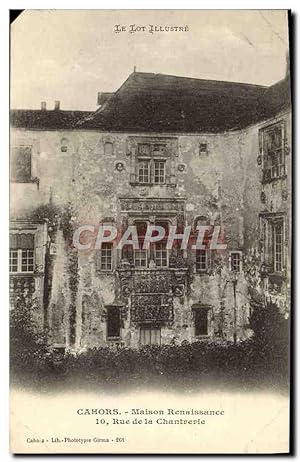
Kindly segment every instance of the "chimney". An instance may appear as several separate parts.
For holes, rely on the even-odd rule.
[[[41,102],[41,109],[42,111],[46,111],[47,107],[47,106],[46,102]]]
[[[60,101],[55,101],[54,104],[54,110],[59,111],[60,109]]]

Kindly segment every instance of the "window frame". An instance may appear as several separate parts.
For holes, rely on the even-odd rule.
[[[138,171],[138,184],[144,185],[148,185],[151,184],[151,163],[150,159],[138,159],[137,163]],[[147,176],[145,174],[145,168],[143,167],[142,172],[143,174],[142,173],[143,180],[146,178],[147,178],[147,181],[143,181],[140,180],[141,170],[141,164],[147,165]]]
[[[206,249],[196,249],[195,258],[195,269],[197,273],[204,273],[208,271],[208,250]],[[198,267],[198,257],[200,253],[205,255],[205,268],[202,268]]]
[[[10,248],[9,251],[9,270],[10,274],[30,274],[34,273],[35,267],[35,253],[34,248],[25,248],[27,249],[17,248],[19,249]],[[26,257],[26,264],[27,268],[29,266],[28,259],[32,260],[32,269],[28,270],[23,270],[23,258],[24,260],[23,253],[24,251],[28,252],[32,252],[32,257],[28,257],[28,254]],[[11,253],[13,252],[17,252],[17,270],[12,272],[11,267]]]
[[[158,268],[168,268],[169,266],[169,252],[166,246],[167,246],[167,240],[165,239],[158,242],[154,243],[154,256],[155,266]],[[161,254],[159,258],[161,263],[164,259],[166,261],[166,265],[160,264],[158,266],[157,261],[158,261],[157,252],[160,252]],[[166,247],[162,249],[160,249],[158,251],[157,247],[162,245]],[[165,257],[163,256],[163,252],[165,252]]]
[[[134,263],[134,267],[140,269],[148,268],[149,259],[148,256],[148,251],[145,249],[133,249]],[[145,261],[145,265],[140,265],[141,261]],[[141,254],[145,254],[145,258],[143,258],[142,259]],[[137,261],[139,261],[139,264],[137,264]]]
[[[281,274],[285,272],[286,268],[286,261],[287,253],[285,241],[286,232],[286,216],[283,214],[278,214],[274,213],[276,214],[262,215],[260,217],[260,227],[262,247],[262,254],[261,263],[267,267],[269,272],[277,274]],[[280,224],[282,232],[281,233],[281,263],[280,270],[277,265],[276,258],[276,244],[275,239],[276,237],[274,228],[279,225]]]
[[[109,242],[105,242],[101,244],[101,248],[98,250],[99,254],[99,263],[98,271],[105,272],[112,272],[113,270],[113,243]],[[108,247],[110,250],[110,268],[107,267],[107,264],[105,268],[102,268],[103,262],[103,260],[104,258],[106,263],[108,260],[108,256],[103,254],[103,252],[105,249],[106,251]]]
[[[166,265],[160,266],[157,265],[156,252],[157,251],[156,246],[162,244],[166,246],[168,238],[168,233],[164,239],[156,243],[151,243],[147,249],[143,249],[143,244],[145,235],[138,236],[139,244],[139,249],[132,248],[133,260],[133,265],[135,269],[140,270],[149,269],[149,264],[151,260],[153,260],[157,268],[168,268],[169,266],[170,251],[166,248],[164,249],[166,252],[166,256],[161,258],[162,260],[166,259]],[[148,220],[144,219],[140,219],[134,220],[133,225],[137,226],[143,222],[146,226],[145,234],[146,233],[148,225],[155,224],[153,225],[158,225],[162,226],[163,224],[167,225],[167,233],[169,232],[170,222],[168,219],[162,218],[156,218],[153,223]],[[146,259],[146,266],[136,266],[136,254],[140,253],[145,251]]]
[[[136,183],[140,185],[162,185],[166,184],[167,171],[166,167],[168,158],[165,153],[160,150],[156,150],[156,147],[163,147],[165,152],[167,148],[167,143],[161,143],[149,141],[150,142],[142,142],[137,144],[136,166],[137,170],[136,175]],[[147,181],[144,181],[145,175],[140,176],[140,167],[139,165],[143,162],[148,165],[148,170]],[[157,169],[156,164],[160,163],[160,168],[158,170],[158,176],[157,173]],[[143,147],[147,147],[149,148],[143,151]],[[161,169],[163,172],[163,175],[161,175]],[[163,165],[162,170],[161,165]]]
[[[155,185],[160,184],[165,184],[166,180],[166,162],[165,160],[157,159],[155,158],[153,161],[154,171],[153,178],[153,182]],[[159,164],[163,166],[162,172],[163,170],[163,174],[161,177],[161,171],[159,167],[157,171],[156,165]],[[159,181],[156,181],[156,179],[158,176]],[[158,170],[158,175],[157,173]],[[161,179],[162,177],[162,181]]]
[[[286,130],[285,122],[282,120],[276,122],[272,124],[261,128],[259,132],[260,149],[262,156],[262,170],[263,174],[262,183],[268,183],[274,181],[278,179],[286,177],[286,156],[285,152]],[[281,143],[280,147],[273,147],[273,149],[268,150],[267,146],[268,136],[270,137],[270,133],[271,133],[280,127],[281,135]]]
[[[242,263],[242,251],[238,250],[232,250],[234,251],[230,251],[229,258],[229,271],[235,273],[241,273],[242,271],[243,266]],[[238,269],[234,269],[233,266],[233,258],[231,257],[239,255],[239,267]]]

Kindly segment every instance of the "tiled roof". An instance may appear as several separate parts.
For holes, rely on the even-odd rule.
[[[141,73],[136,72],[130,75],[117,92],[110,97],[98,110],[79,122],[78,127],[90,129],[108,130],[130,132],[178,132],[184,133],[217,132],[243,128],[264,118],[276,114],[280,110],[290,104],[288,80],[283,80],[270,87],[228,82],[177,77],[159,74]]]
[[[290,106],[290,92],[289,79],[287,78],[269,87],[239,83],[197,79],[157,74],[133,72],[115,93],[107,93],[99,95],[102,105],[96,112],[53,110],[49,111],[35,110],[11,110],[11,123],[13,127],[32,129],[96,129],[100,131],[186,133],[213,133],[244,128],[252,124],[273,116]]]
[[[92,113],[85,111],[76,111],[54,110],[10,110],[10,122],[12,127],[19,128],[48,130],[61,129],[71,129],[75,127],[77,122]]]

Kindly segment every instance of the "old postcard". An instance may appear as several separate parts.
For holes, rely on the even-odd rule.
[[[289,31],[288,10],[25,10],[11,22],[10,195],[10,241],[9,260],[10,282],[10,441],[12,453],[253,454],[290,453],[290,360],[291,202],[292,160]]]

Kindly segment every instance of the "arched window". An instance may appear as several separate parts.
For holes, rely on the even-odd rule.
[[[69,142],[67,138],[62,138],[61,143],[61,152],[65,152],[64,153],[68,151],[68,148]]]
[[[113,153],[113,144],[110,142],[105,142],[104,147],[104,154],[107,156],[111,156]]]

